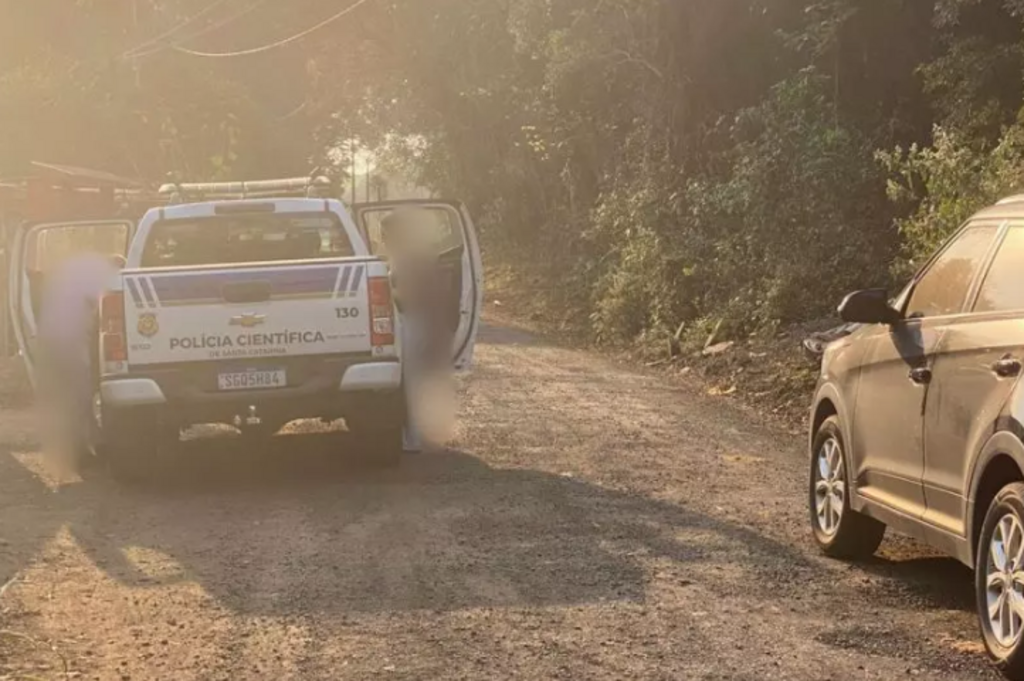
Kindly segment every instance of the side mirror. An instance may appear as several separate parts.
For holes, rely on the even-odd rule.
[[[856,292],[847,296],[839,306],[838,311],[842,321],[849,323],[874,324],[893,324],[900,320],[900,313],[890,305],[887,291],[883,289],[871,289]]]

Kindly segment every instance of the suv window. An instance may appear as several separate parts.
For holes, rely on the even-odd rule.
[[[913,318],[934,317],[959,313],[963,308],[970,287],[987,254],[998,229],[996,224],[970,227],[959,235],[933,262],[916,284],[907,307],[906,315]]]
[[[995,257],[982,285],[974,308],[974,312],[994,312],[1024,309],[1024,225],[1012,225],[1009,230]]]
[[[221,264],[235,264],[345,257],[354,255],[353,248],[341,223],[333,214],[320,213],[312,215],[300,214],[253,215],[161,221],[154,224],[146,242],[141,260],[141,267],[195,266]]]

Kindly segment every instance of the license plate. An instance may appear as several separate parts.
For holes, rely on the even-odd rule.
[[[218,375],[218,386],[220,391],[249,390],[281,388],[287,387],[286,370],[253,370],[238,372],[222,373]]]

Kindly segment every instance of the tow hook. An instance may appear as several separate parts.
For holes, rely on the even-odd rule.
[[[250,405],[248,408],[248,415],[244,420],[240,415],[236,415],[234,424],[237,428],[248,427],[253,427],[261,425],[262,420],[257,413],[257,409],[255,405]]]

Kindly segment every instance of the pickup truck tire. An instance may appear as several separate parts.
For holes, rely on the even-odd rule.
[[[127,483],[141,483],[152,482],[164,477],[169,471],[174,445],[178,442],[179,431],[168,427],[161,423],[156,413],[144,410],[133,410],[123,413],[110,413],[104,414],[100,438],[99,454],[107,463],[111,474],[116,480]]]
[[[406,417],[405,403],[401,393],[368,400],[367,408],[346,421],[349,431],[356,439],[363,462],[374,467],[393,467],[400,464],[403,452],[403,434]]]

